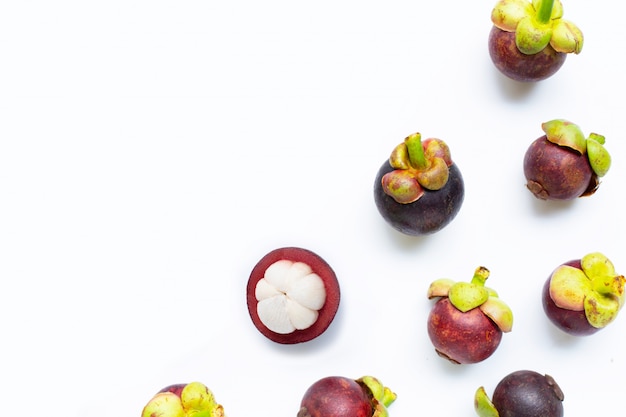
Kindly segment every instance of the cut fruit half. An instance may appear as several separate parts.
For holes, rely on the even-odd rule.
[[[263,257],[252,270],[247,287],[247,301],[249,313],[254,324],[261,333],[274,342],[285,344],[301,343],[314,339],[325,331],[333,320],[338,309],[340,297],[339,285],[336,275],[328,263],[312,251],[296,247],[286,247],[272,251]]]

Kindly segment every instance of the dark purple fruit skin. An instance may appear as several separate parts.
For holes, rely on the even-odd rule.
[[[520,52],[515,43],[515,32],[508,32],[493,26],[490,32],[488,40],[489,54],[494,64],[499,71],[511,79],[522,82],[534,82],[543,80],[553,75],[558,71],[565,61],[567,54],[556,51],[549,45],[541,51],[532,55],[527,55]]]
[[[549,290],[551,278],[551,275],[546,281],[543,287],[542,294],[542,303],[545,314],[553,324],[566,333],[576,336],[587,336],[595,333],[601,329],[594,327],[587,321],[584,311],[574,311],[561,308],[557,306],[550,296]],[[580,259],[566,262],[564,265],[568,265],[576,268],[581,269]]]
[[[301,402],[301,407],[296,417],[371,417],[374,411],[371,402],[368,391],[353,379],[337,376],[330,376],[321,379],[310,386],[305,393]]]
[[[483,361],[493,354],[501,342],[503,331],[477,307],[464,313],[452,305],[448,298],[441,298],[435,303],[429,315],[427,324],[428,334],[438,354],[454,363],[461,364],[469,364]]]
[[[571,200],[579,197],[593,194],[598,186],[598,179],[592,169],[587,156],[567,147],[557,145],[549,141],[545,135],[531,143],[524,156],[523,167],[527,182],[526,186],[538,199],[547,200]]]
[[[456,164],[449,166],[449,179],[444,187],[436,191],[425,190],[423,196],[413,203],[403,204],[397,202],[384,192],[381,181],[385,174],[394,170],[386,160],[379,170],[375,179],[374,192],[375,202],[378,210],[387,223],[400,232],[407,235],[416,236],[432,234],[442,229],[454,219],[460,210],[464,197],[464,183],[461,173]]]
[[[564,411],[562,402],[564,397],[560,388],[551,377],[532,371],[522,370],[511,373],[501,380],[494,391],[492,401],[499,414],[499,417],[563,417]]]

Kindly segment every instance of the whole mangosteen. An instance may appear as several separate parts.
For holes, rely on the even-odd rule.
[[[224,417],[224,410],[222,406],[216,402],[212,392],[203,384],[199,382],[173,384],[162,389],[157,393],[153,397],[145,406],[142,411],[142,417],[190,417],[194,416],[211,417]]]
[[[545,134],[531,143],[524,156],[523,167],[527,187],[536,198],[543,200],[570,200],[594,194],[597,190],[600,184],[599,178],[604,176],[609,170],[611,163],[610,155],[604,146],[605,140],[604,136],[592,132],[586,139],[579,126],[562,118],[542,123],[542,129]]]
[[[370,376],[365,376],[356,380],[339,376],[329,376],[319,380],[309,387],[303,396],[297,417],[388,417],[387,409],[396,399],[397,395],[375,378]]]
[[[438,355],[456,364],[469,364],[483,361],[493,354],[501,342],[503,332],[511,332],[513,321],[513,315],[511,310],[498,296],[495,290],[484,286],[490,272],[484,267],[478,267],[471,282],[457,282],[445,278],[434,281],[429,287],[427,295],[429,299],[439,297],[430,312],[427,324],[428,334]]]
[[[439,139],[431,138],[421,141],[421,133],[415,133],[405,138],[404,142],[395,147],[387,161],[383,163],[376,176],[374,187],[375,202],[379,212],[388,224],[403,234],[414,236],[431,234],[440,230],[451,222],[459,212],[464,198],[464,182],[460,171],[451,158],[450,150],[445,142]]]
[[[547,316],[553,324],[566,333],[577,336],[590,335],[604,328],[616,318],[623,305],[626,298],[625,292],[626,280],[624,276],[616,274],[614,266],[608,258],[599,252],[586,254],[582,259],[577,259],[566,262],[555,269],[545,282],[542,292],[542,305]]]
[[[565,396],[553,377],[528,370],[520,370],[512,373],[503,378],[496,387],[491,400],[482,386],[475,392],[474,405],[475,411],[479,417],[563,417],[564,413],[563,402]]]
[[[491,17],[493,25],[488,38],[489,54],[496,68],[507,77],[520,82],[532,82],[544,80],[557,72],[564,63],[568,53],[580,54],[583,44],[583,35],[579,28],[571,22],[563,19],[563,8],[560,0],[499,0],[492,10]]]

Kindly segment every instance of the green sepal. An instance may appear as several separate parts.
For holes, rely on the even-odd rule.
[[[523,54],[532,55],[542,51],[550,42],[552,35],[552,26],[545,24],[538,23],[532,16],[527,16],[518,23],[515,40],[518,48]]]
[[[582,50],[584,39],[582,32],[576,25],[569,21],[561,19],[553,23],[552,36],[550,40],[550,45],[558,52],[579,54]]]
[[[558,145],[568,147],[582,154],[586,153],[587,141],[582,131],[578,125],[563,119],[555,119],[542,124],[542,129],[545,133],[548,140],[549,141]]]
[[[448,297],[450,301],[456,308],[462,312],[466,312],[483,304],[489,297],[489,292],[485,287],[465,282],[458,282],[452,286],[449,291]]]
[[[430,300],[435,297],[447,297],[449,293],[450,288],[455,284],[455,281],[447,278],[442,278],[434,281],[430,284],[427,292],[427,296]]]
[[[549,289],[550,298],[554,301],[557,306],[561,308],[573,311],[582,311],[584,308],[584,300],[587,294],[592,290],[590,281],[587,275],[581,269],[566,265],[560,265],[553,273],[550,280]]]
[[[499,413],[485,391],[484,387],[479,387],[476,392],[474,398],[474,407],[476,414],[480,417],[499,417]]]
[[[584,299],[584,305],[585,315],[590,325],[596,328],[603,328],[613,321],[617,316],[620,309],[619,301],[616,298],[592,292]]]
[[[372,417],[388,417],[388,412],[387,408],[396,400],[397,396],[392,390],[382,384],[381,381],[374,377],[370,376],[364,376],[356,380],[356,382],[363,386],[367,387],[371,394],[374,401],[373,400],[374,411]]]
[[[510,32],[514,32],[520,20],[527,16],[533,15],[534,11],[531,3],[526,0],[500,0],[492,10],[491,17],[492,23],[497,27],[502,30]]]
[[[586,144],[588,157],[591,167],[597,176],[600,177],[606,175],[611,165],[612,160],[610,154],[603,145],[605,137],[597,134],[591,134],[589,138],[586,140]]]

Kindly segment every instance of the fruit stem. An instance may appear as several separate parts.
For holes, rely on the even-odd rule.
[[[407,148],[408,153],[410,162],[413,167],[417,169],[425,169],[427,166],[427,162],[425,156],[420,133],[414,133],[405,138],[405,144]]]
[[[481,266],[476,269],[473,277],[471,281],[472,284],[475,284],[480,286],[484,286],[486,281],[490,275],[490,271],[486,268]]]
[[[536,14],[536,18],[539,23],[546,24],[550,21],[552,13],[553,6],[554,0],[540,0],[539,7]]]

